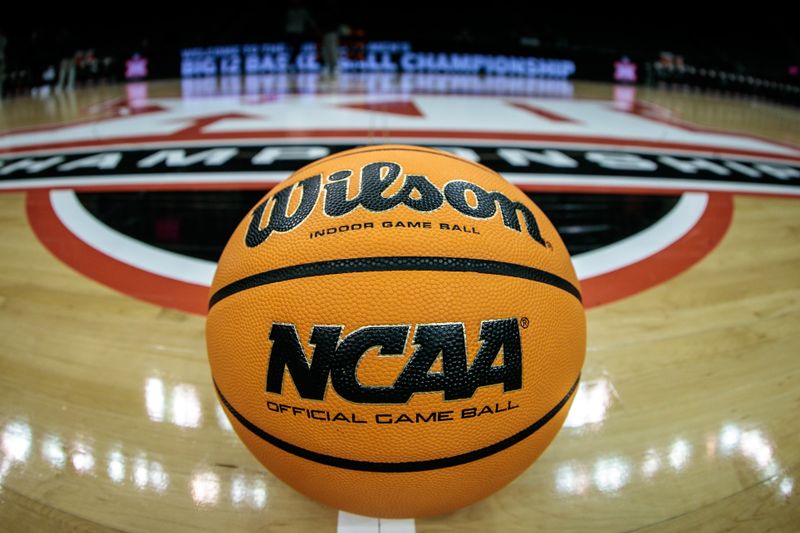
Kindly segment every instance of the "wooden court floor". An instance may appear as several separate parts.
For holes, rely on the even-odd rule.
[[[400,524],[421,531],[797,531],[800,526],[800,200],[786,196],[734,194],[732,221],[720,244],[689,269],[662,284],[588,311],[588,351],[582,379],[588,418],[562,430],[542,457],[517,480],[488,499],[449,515]],[[203,317],[130,297],[89,278],[57,259],[33,232],[26,208],[27,190],[0,193],[0,531],[334,531],[342,519],[337,511],[303,497],[264,470],[229,429],[214,394],[206,356]],[[740,99],[652,89],[639,91],[635,97],[670,110],[682,120],[700,127],[754,135],[788,145],[800,146],[800,110]],[[18,98],[1,102],[0,132],[85,120],[103,112],[102,103],[125,94],[124,87],[95,87],[47,99]],[[574,97],[611,99],[613,87],[576,83]],[[181,91],[177,81],[151,84],[148,97],[175,96]]]

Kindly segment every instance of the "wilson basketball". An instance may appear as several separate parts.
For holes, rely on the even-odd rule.
[[[524,193],[490,169],[441,151],[411,146],[371,146],[335,154],[304,167],[267,194],[239,224],[223,253],[212,285],[206,335],[211,371],[218,396],[239,438],[267,469],[299,492],[331,506],[358,514],[385,517],[410,517],[446,513],[484,498],[515,479],[543,452],[560,428],[574,398],[585,354],[585,315],[578,283],[568,252],[550,221]]]

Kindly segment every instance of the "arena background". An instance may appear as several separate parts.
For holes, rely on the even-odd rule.
[[[543,7],[514,1],[473,6],[413,1],[377,9],[372,2],[286,2],[192,7],[173,15],[142,5],[54,7],[24,6],[0,20],[0,524],[8,531],[118,530],[129,531],[265,530],[282,531],[778,530],[795,531],[799,522],[798,467],[800,256],[797,197],[800,193],[800,40],[792,13],[755,5],[698,15],[680,6]],[[573,407],[561,432],[537,462],[502,491],[461,511],[434,518],[387,520],[352,515],[308,500],[263,469],[234,434],[211,382],[204,338],[209,286],[221,251],[237,223],[270,188],[310,161],[356,146],[388,143],[434,146],[493,169],[521,188],[552,219],[572,255],[588,315],[588,353]],[[339,227],[318,228],[319,239],[341,239]],[[324,49],[337,51],[335,69]]]

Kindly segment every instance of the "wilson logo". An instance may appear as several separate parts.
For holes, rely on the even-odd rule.
[[[440,190],[424,175],[404,175],[400,189],[389,197],[384,194],[400,178],[402,169],[399,164],[391,162],[376,162],[364,166],[360,173],[360,190],[353,194],[349,191],[353,175],[353,170],[340,170],[330,174],[324,187],[324,213],[329,217],[342,217],[361,207],[370,212],[382,212],[391,210],[401,205],[418,212],[429,212],[439,209],[445,202],[458,212],[466,216],[479,219],[493,218],[499,210],[504,227],[521,233],[520,214],[524,221],[528,235],[536,242],[543,246],[547,245],[541,235],[538,224],[532,212],[521,202],[512,200],[500,192],[488,191],[473,183],[463,180],[450,181]],[[252,248],[262,244],[274,232],[289,232],[303,223],[316,206],[321,192],[322,175],[318,174],[305,179],[290,187],[284,188],[258,205],[253,211],[245,240],[247,246]],[[299,204],[292,214],[288,214],[290,197],[295,188],[303,189]],[[467,197],[467,190],[475,196],[472,203]],[[268,216],[265,224],[264,219],[268,211]]]
[[[381,403],[404,404],[416,393],[443,392],[445,400],[468,399],[481,387],[502,383],[505,392],[520,389],[522,385],[522,359],[519,326],[516,318],[482,321],[480,331],[481,345],[470,365],[467,359],[465,328],[463,323],[423,324],[417,325],[412,342],[416,349],[391,386],[364,386],[357,378],[358,363],[369,349],[378,348],[381,357],[401,357],[404,353],[411,325],[368,326],[360,328],[340,340],[343,326],[313,326],[309,343],[315,345],[310,363],[294,325],[274,323],[269,336],[273,344],[267,367],[266,392],[281,394],[286,370],[303,399],[323,400],[330,381],[337,394],[348,401],[366,404]],[[441,372],[434,372],[430,369],[441,355]],[[495,364],[502,349],[502,365]]]

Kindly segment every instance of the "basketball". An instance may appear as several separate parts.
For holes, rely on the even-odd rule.
[[[337,509],[377,517],[416,517],[446,513],[473,503],[509,484],[540,456],[561,428],[576,392],[585,355],[585,314],[578,281],[567,250],[552,224],[526,194],[491,169],[442,151],[412,146],[368,146],[339,153],[309,164],[272,189],[239,224],[222,253],[210,292],[206,339],[213,382],[224,411],[243,443],[269,471],[299,492]]]

